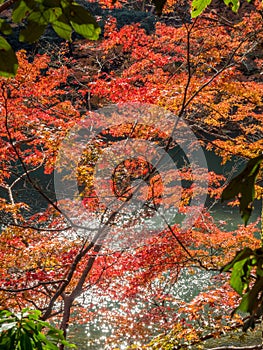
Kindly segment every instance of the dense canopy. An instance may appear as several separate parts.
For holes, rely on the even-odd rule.
[[[188,349],[192,346],[202,347],[205,340],[255,327],[262,314],[262,236],[261,227],[263,123],[263,39],[262,2],[195,1],[93,1],[19,1],[1,3],[0,102],[0,309],[15,312],[25,308],[39,310],[38,317],[60,328],[65,336],[83,331],[81,349],[103,348],[113,349]]]

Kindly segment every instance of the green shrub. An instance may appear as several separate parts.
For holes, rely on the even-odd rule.
[[[7,310],[0,311],[0,350],[59,350],[58,345],[63,344],[71,348],[76,348],[76,346],[67,342],[64,337],[63,331],[52,326],[47,322],[40,320],[41,312],[37,310],[24,309],[18,313],[13,313]]]

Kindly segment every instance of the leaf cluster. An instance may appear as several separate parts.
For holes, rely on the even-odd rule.
[[[262,292],[263,288],[263,248],[253,249],[246,247],[241,251],[237,252],[233,260],[221,269],[222,272],[227,272],[231,270],[231,274],[230,285],[242,298],[240,303],[233,313],[239,311],[249,313],[251,317],[244,324],[243,328],[245,331],[249,328],[254,328],[256,318],[262,314],[262,304],[263,296]]]
[[[212,0],[193,0],[192,3],[192,9],[191,14],[192,18],[198,17],[207,7],[207,6],[211,4]],[[239,9],[240,5],[240,1],[238,0],[224,0],[225,5],[231,8],[233,12],[237,13]],[[250,0],[247,0],[247,2],[250,2]]]
[[[18,63],[15,52],[6,37],[12,34],[14,25],[22,25],[19,35],[19,41],[31,43],[36,42],[44,33],[49,24],[60,38],[71,41],[71,36],[73,31],[90,40],[97,40],[101,31],[99,26],[94,17],[85,7],[80,5],[72,0],[13,0],[10,4],[15,3],[12,13],[12,18],[8,20],[1,18],[0,21],[0,47],[1,52],[0,57],[0,75],[7,77],[13,76],[17,73]],[[192,3],[191,17],[194,18],[199,16],[211,2],[211,0],[193,0]],[[169,2],[166,0],[153,0],[157,16],[161,16],[165,6]],[[224,3],[231,8],[234,12],[238,11],[240,3],[239,0],[224,0]],[[0,13],[9,8],[10,6],[9,1],[0,0]],[[116,1],[112,1],[113,5]]]
[[[27,308],[18,313],[12,313],[11,311],[5,310],[0,311],[0,348],[4,350],[58,350],[58,345],[63,344],[70,348],[75,348],[75,345],[68,342],[64,339],[63,331],[52,326],[47,322],[40,320],[41,312],[38,310],[31,310]],[[45,333],[42,331],[46,329]]]
[[[221,197],[222,201],[231,199],[237,197],[239,201],[239,205],[241,216],[244,222],[245,226],[246,226],[249,219],[251,215],[253,209],[252,205],[255,197],[255,182],[260,169],[260,166],[263,159],[263,154],[257,157],[250,160],[247,164],[245,168],[239,175],[232,179],[228,185],[224,190]]]
[[[37,41],[45,31],[48,25],[52,25],[51,26],[58,36],[66,40],[71,41],[71,36],[73,31],[79,34],[83,37],[92,40],[98,39],[100,33],[100,29],[96,21],[89,11],[77,3],[71,0],[18,0],[15,5],[12,11],[12,22],[16,25],[22,25],[19,35],[19,41],[24,42],[32,43]],[[0,32],[5,36],[0,36],[0,48],[1,52],[0,59],[0,74],[6,77],[14,76],[16,74],[18,63],[16,55],[13,49],[5,37],[12,34],[12,27],[8,21],[2,18],[0,21]]]

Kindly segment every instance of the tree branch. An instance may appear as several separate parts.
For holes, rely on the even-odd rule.
[[[18,0],[7,0],[7,1],[0,5],[0,13],[1,13],[10,8],[14,3],[18,2]]]
[[[0,287],[0,291],[2,291],[12,293],[24,292],[25,291],[32,290],[44,285],[55,284],[60,283],[66,281],[62,279],[61,280],[51,281],[40,282],[37,284],[33,286],[29,287],[21,288],[17,289],[13,289],[5,288]]]

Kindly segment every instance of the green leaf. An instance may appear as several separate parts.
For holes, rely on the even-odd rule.
[[[10,25],[3,19],[0,18],[0,30],[3,34],[8,35],[10,35],[12,33],[12,29]]]
[[[239,193],[241,193],[243,188],[242,177],[241,178],[240,175],[235,178],[231,180],[227,187],[223,190],[221,197],[221,201],[232,199],[236,197]]]
[[[10,338],[10,349],[14,349],[15,348],[16,340],[16,332],[14,332],[10,335],[9,340]]]
[[[240,4],[239,0],[224,0],[224,3],[231,8],[233,12],[237,13],[239,8]]]
[[[10,315],[14,315],[8,310],[1,310],[0,313],[0,318],[12,316]]]
[[[48,23],[52,23],[56,21],[62,14],[62,9],[59,7],[53,7],[55,8],[50,8],[44,11],[43,17],[45,18]]]
[[[48,328],[52,328],[52,327],[47,321],[39,320],[38,321],[38,325],[39,325],[41,329],[45,327]]]
[[[38,333],[37,326],[35,322],[33,321],[35,320],[31,320],[27,319],[23,322],[23,328],[29,331],[34,331],[32,332]]]
[[[28,16],[27,20],[30,22],[34,22],[38,24],[39,25],[47,25],[49,22],[49,9],[45,11],[46,10],[42,9],[38,11],[34,11]]]
[[[15,23],[19,23],[20,22],[33,11],[35,4],[33,0],[19,0],[15,5],[15,7],[12,14],[12,18]]]
[[[250,260],[249,256],[248,258],[242,260],[235,263],[231,274],[230,284],[233,289],[240,295],[242,296],[244,289],[247,288],[249,281],[250,272],[252,268],[251,264],[249,264]]]
[[[58,340],[63,340],[64,338],[63,331],[58,329],[53,328],[51,329],[47,332],[47,336],[51,336],[50,337],[55,339]]]
[[[260,266],[258,266],[256,271],[256,275],[260,277],[263,277],[263,268]]]
[[[0,311],[0,321],[2,332],[0,332],[0,349],[7,350],[12,350],[16,349],[23,350],[58,350],[58,344],[63,344],[70,348],[75,348],[75,345],[68,342],[64,339],[63,331],[52,326],[48,322],[40,320],[41,312],[37,310],[24,309],[20,312],[15,314],[6,310]],[[48,329],[47,335],[39,331],[45,327]]]
[[[244,186],[243,185],[246,180],[248,177],[257,175],[259,170],[259,167],[263,158],[263,154],[259,156],[250,160],[247,164],[244,170],[237,176],[231,180],[229,184],[224,190],[221,197],[222,201],[227,200],[233,198],[240,193],[240,189],[241,191]]]
[[[71,41],[72,28],[71,27],[65,15],[61,15],[57,20],[52,23],[52,26],[55,32],[63,39]]]
[[[71,21],[70,22],[71,24],[73,29],[79,34],[85,38],[89,39],[90,40],[97,40],[101,31],[100,28],[96,28],[93,24],[79,24],[75,22]]]
[[[5,77],[12,77],[16,74],[18,66],[18,62],[15,53],[9,44],[4,38],[0,36],[0,75],[4,76]]]
[[[53,350],[57,350],[57,347],[53,342],[49,341],[45,335],[45,334],[39,332],[36,336],[37,340],[43,343],[47,346],[47,349]]]
[[[252,205],[254,200],[255,194],[255,182],[260,169],[260,166],[263,159],[263,154],[257,157],[250,160],[247,164],[244,170],[237,176],[231,180],[229,184],[224,190],[221,197],[222,201],[231,199],[237,196],[239,200],[240,204],[239,206],[241,215],[245,225],[246,226],[249,219],[251,215],[252,209]]]
[[[76,345],[68,342],[69,341],[64,340],[60,342],[62,343],[62,344],[69,348],[77,349],[76,348],[78,347]]]
[[[220,271],[223,272],[228,272],[235,264],[236,263],[240,261],[244,260],[251,257],[254,253],[252,252],[254,251],[247,247],[246,247],[241,251],[237,252],[236,255],[232,261],[223,267],[222,267]]]
[[[71,4],[70,4],[68,8],[65,8],[65,12],[64,12],[70,23],[73,29],[79,34],[88,39],[93,40],[97,40],[99,37],[100,31],[101,31],[97,23],[92,15],[87,10],[75,3]]]
[[[211,2],[213,0],[193,0],[192,3],[191,17],[194,18],[200,15],[206,8]]]
[[[35,22],[28,22],[27,27],[20,32],[19,39],[21,42],[25,42],[32,43],[38,40],[43,33],[44,33],[46,26],[47,25],[40,25],[39,23]]]
[[[76,348],[76,345],[70,343],[66,340],[64,339],[64,335],[62,330],[56,328],[50,327],[50,329],[47,333],[47,337],[49,337],[53,339],[57,342],[59,342],[70,348]]]
[[[235,311],[235,312],[239,310],[245,312],[251,313],[252,314],[255,310],[260,301],[258,298],[260,292],[261,294],[263,287],[263,278],[261,278],[257,280],[251,290],[244,295],[240,303],[240,304]]]
[[[32,320],[37,320],[39,319],[41,315],[41,311],[39,310],[31,310],[30,314],[28,316],[29,319]]]
[[[16,327],[17,323],[16,320],[15,322],[11,322],[5,323],[0,326],[0,332],[6,331],[12,328]]]
[[[5,332],[0,335],[0,349],[7,350],[12,350],[14,349],[15,339],[16,335],[14,334],[10,334],[9,332]]]
[[[255,194],[255,189],[254,189],[256,177],[258,172],[257,173],[251,176],[247,177],[247,178],[243,183],[245,184],[242,186],[247,186],[242,190],[240,200],[239,198],[240,204],[240,210],[241,216],[245,224],[246,225],[251,215],[252,211],[252,205],[254,200]]]
[[[10,339],[9,339],[5,337],[6,338],[1,339],[0,337],[0,348],[4,350],[10,350]]]
[[[31,342],[30,338],[27,333],[22,333],[21,338],[20,337],[21,350],[33,350],[32,342]]]
[[[38,350],[43,350],[43,347],[41,342],[39,341],[35,341],[35,345],[37,349]]]

